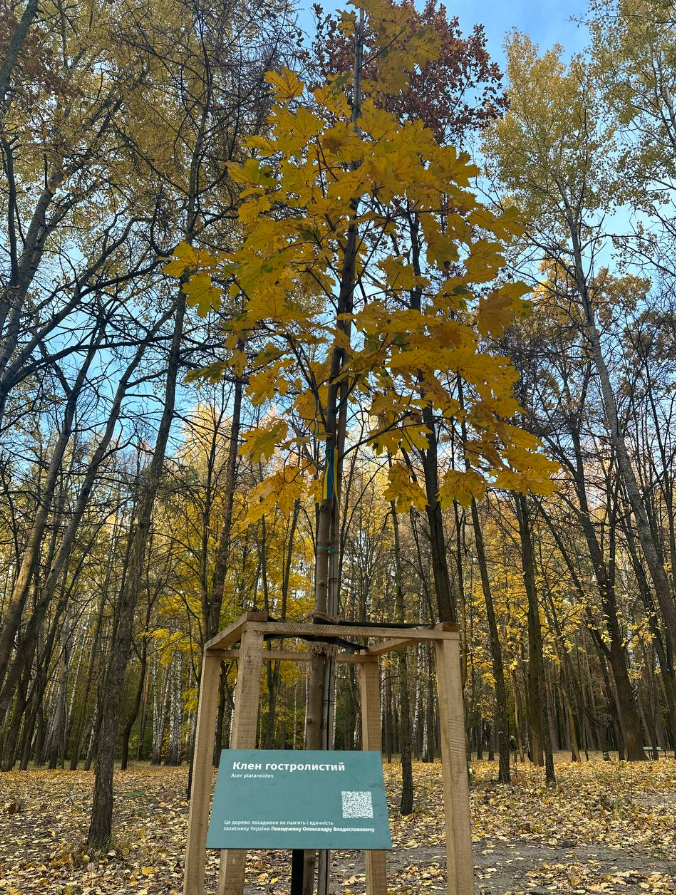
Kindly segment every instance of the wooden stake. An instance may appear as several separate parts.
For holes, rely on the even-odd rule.
[[[382,737],[381,730],[380,689],[379,664],[377,656],[358,665],[361,702],[362,746],[364,750],[381,752]],[[386,865],[386,851],[367,850],[365,854],[366,858],[366,895],[387,895]]]
[[[460,662],[459,634],[451,640],[440,640],[435,643],[441,734],[442,760],[442,772],[446,828],[448,895],[474,895],[473,861],[471,839],[471,826],[463,699]]]
[[[205,651],[202,665],[193,763],[193,775],[185,862],[184,895],[203,895],[205,871],[205,851],[210,805],[213,755],[218,697],[220,656],[212,655]]]
[[[238,676],[232,735],[232,749],[255,749],[260,689],[260,679],[263,654],[263,637],[262,633],[245,629],[241,639],[238,664]],[[218,895],[243,895],[246,857],[246,850],[221,850],[218,886],[217,891]]]

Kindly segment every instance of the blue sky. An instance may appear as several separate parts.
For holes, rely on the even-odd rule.
[[[446,5],[449,15],[458,15],[462,31],[467,33],[477,21],[483,23],[486,31],[490,53],[496,61],[502,63],[504,59],[502,48],[505,33],[513,28],[523,31],[544,48],[549,47],[558,42],[562,44],[568,54],[583,49],[586,39],[585,30],[570,20],[572,16],[581,16],[587,8],[587,0],[496,0],[484,0],[480,3],[463,0],[447,0]],[[311,0],[299,0],[301,23],[306,31],[312,28]],[[346,1],[326,0],[322,5],[326,11],[347,7]]]

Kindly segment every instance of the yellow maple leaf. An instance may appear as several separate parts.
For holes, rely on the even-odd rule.
[[[268,460],[273,454],[276,448],[284,442],[288,431],[287,423],[277,420],[269,426],[256,428],[244,433],[244,443],[239,450],[239,454],[249,456],[253,462]]]
[[[486,336],[489,332],[495,335],[501,335],[506,327],[517,315],[522,316],[529,312],[530,304],[520,298],[529,290],[525,284],[519,282],[506,284],[480,300],[477,316],[477,325],[482,335]]]
[[[300,97],[303,91],[304,86],[295,73],[286,67],[282,67],[279,73],[272,71],[267,72],[265,76],[266,80],[274,88],[276,96],[279,101],[286,101]]]
[[[166,275],[177,278],[182,276],[186,270],[213,266],[217,260],[208,250],[195,247],[186,242],[181,242],[173,251],[172,257],[164,267],[163,271]]]
[[[189,280],[182,285],[182,290],[187,296],[188,305],[192,307],[196,306],[201,317],[205,317],[211,309],[218,310],[220,307],[222,291],[220,288],[213,285],[210,274],[205,273],[199,273],[191,276]]]
[[[450,506],[455,499],[464,507],[469,507],[472,499],[479,500],[483,498],[486,488],[486,482],[482,476],[473,469],[463,471],[459,470],[449,470],[446,474],[439,490],[439,499],[443,508]]]
[[[386,500],[394,501],[397,510],[401,512],[408,512],[412,505],[421,510],[425,508],[427,502],[425,493],[419,485],[411,479],[409,469],[402,463],[395,463],[388,469],[388,484],[384,492]]]

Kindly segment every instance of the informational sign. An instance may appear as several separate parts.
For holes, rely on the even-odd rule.
[[[391,842],[380,752],[361,751],[239,750],[222,750],[206,848],[229,849],[390,849]]]

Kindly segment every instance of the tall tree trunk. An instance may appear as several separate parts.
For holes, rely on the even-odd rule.
[[[68,675],[70,666],[71,642],[73,627],[69,622],[68,613],[63,620],[61,639],[62,639],[59,678],[56,707],[52,730],[52,737],[49,755],[49,769],[52,770],[56,768],[58,762],[64,751],[64,741],[66,732],[67,716]]]
[[[174,330],[167,369],[164,406],[152,459],[142,484],[136,523],[129,534],[131,545],[129,569],[119,603],[109,665],[103,689],[101,726],[99,736],[92,814],[87,843],[94,847],[106,847],[110,841],[112,833],[113,793],[113,775],[116,737],[125,672],[131,646],[135,608],[140,585],[152,512],[163,466],[170,430],[174,415],[176,385],[180,361],[180,352],[185,310],[185,296],[182,292],[177,299]]]
[[[206,642],[217,634],[219,630],[221,609],[224,596],[224,591],[229,563],[232,522],[238,458],[238,453],[241,424],[241,414],[243,387],[243,380],[239,377],[235,382],[233,392],[233,404],[223,491],[224,498],[223,519],[217,547],[212,578],[210,599],[202,605],[204,640]],[[237,347],[241,350],[243,346],[240,343]]]
[[[531,736],[531,754],[533,763],[540,766],[545,762],[547,784],[553,787],[556,783],[548,715],[548,707],[540,616],[535,574],[535,560],[531,517],[527,498],[522,494],[516,494],[517,517],[519,526],[524,584],[527,595],[528,609],[529,664],[528,669],[529,716]]]
[[[423,467],[430,549],[438,618],[442,622],[457,622],[457,611],[452,592],[448,566],[443,517],[439,494],[438,432],[432,405],[427,403],[423,408],[422,414],[426,432],[427,447],[418,451]],[[418,216],[414,213],[409,213],[409,224],[411,245],[412,267],[416,276],[421,276],[419,225]],[[420,312],[422,293],[421,288],[413,288],[409,294],[409,303],[412,310]],[[424,377],[421,372],[418,377],[420,395],[425,398],[425,384]]]
[[[628,451],[624,434],[620,426],[617,405],[609,371],[605,360],[599,331],[596,326],[593,304],[587,285],[582,258],[582,250],[576,231],[572,228],[576,274],[585,316],[585,329],[600,382],[605,416],[617,463],[636,522],[638,536],[653,584],[667,633],[673,649],[676,644],[676,604],[651,526],[646,508]]]
[[[615,588],[611,573],[598,540],[587,498],[581,447],[578,434],[572,432],[576,456],[576,466],[574,482],[579,504],[578,517],[586,540],[603,609],[604,620],[609,640],[608,646],[600,636],[594,638],[608,660],[617,689],[618,702],[627,758],[631,760],[645,760],[639,720],[628,671],[626,651],[618,618]],[[584,592],[572,562],[559,534],[545,513],[542,513],[574,578],[576,586],[584,597]]]
[[[510,782],[509,725],[507,698],[501,643],[495,613],[489,577],[483,537],[476,501],[472,499],[471,510],[478,564],[480,573],[482,588],[486,606],[496,699],[496,722],[498,738],[499,760],[499,781],[505,783]]]
[[[142,652],[138,684],[132,708],[123,729],[122,738],[121,770],[127,770],[129,757],[129,746],[132,729],[138,715],[146,682],[147,652],[146,638],[144,638]]]
[[[8,94],[10,90],[13,72],[26,36],[38,10],[38,0],[28,0],[20,20],[15,26],[9,39],[7,49],[0,65],[0,131],[3,124],[5,111],[8,105]]]
[[[169,740],[165,760],[165,766],[177,766],[181,765],[182,751],[181,729],[182,721],[182,694],[181,679],[182,659],[180,651],[175,651],[172,660],[170,679],[169,735]]]
[[[402,790],[400,802],[400,811],[402,815],[412,814],[414,795],[412,765],[412,732],[407,649],[401,649],[398,655],[398,674],[400,709],[400,756],[402,772]],[[395,613],[397,622],[403,624],[405,620],[404,596],[399,523],[394,502],[390,504],[394,535],[395,587]]]
[[[669,654],[669,641],[665,642],[662,631],[658,623],[653,599],[643,567],[639,557],[632,529],[629,520],[625,520],[623,526],[641,598],[645,608],[651,635],[662,675],[662,679],[665,691],[671,729],[676,735],[676,682],[673,665],[673,660]],[[676,748],[673,755],[676,759]]]
[[[517,494],[515,498],[521,545],[521,557],[524,583],[528,604],[528,665],[527,684],[530,756],[533,765],[544,766],[543,713],[542,685],[544,677],[544,662],[542,648],[542,635],[535,579],[534,557],[529,510],[525,495]]]

